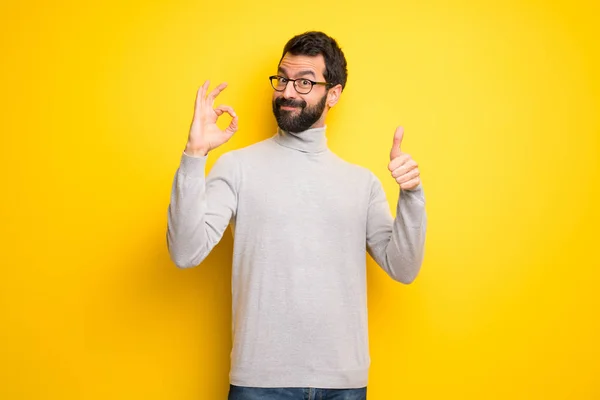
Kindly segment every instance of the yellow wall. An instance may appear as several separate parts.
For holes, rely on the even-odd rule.
[[[417,281],[409,287],[393,282],[370,260],[368,266],[372,364],[369,399],[600,399],[600,263],[599,249],[600,162],[600,6],[596,0],[501,1],[277,2],[128,2],[111,2],[4,2],[0,8],[1,255],[0,298],[0,399],[223,399],[227,389],[230,308],[229,287],[232,242],[230,233],[201,267],[182,272],[169,261],[165,243],[166,213],[171,182],[187,137],[196,88],[206,79],[230,82],[220,101],[234,106],[240,118],[240,132],[210,157],[210,166],[221,153],[259,141],[274,133],[267,76],[274,72],[285,40],[308,29],[324,30],[339,40],[349,61],[349,85],[327,123],[330,147],[342,157],[375,171],[393,203],[398,188],[386,170],[394,129],[399,123],[406,127],[403,148],[420,163],[426,193],[429,225],[425,263]]]

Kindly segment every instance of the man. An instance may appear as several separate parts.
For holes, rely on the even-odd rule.
[[[401,128],[396,129],[388,168],[400,187],[396,219],[392,218],[382,186],[376,176],[366,169],[343,161],[328,149],[325,135],[327,114],[338,101],[346,84],[347,70],[345,57],[335,40],[320,32],[308,32],[293,38],[286,44],[276,75],[269,77],[274,90],[272,106],[279,128],[273,137],[250,146],[223,154],[216,162],[205,181],[205,165],[208,152],[229,140],[237,129],[238,117],[230,106],[214,107],[214,100],[227,85],[222,84],[208,93],[208,80],[198,91],[189,138],[174,180],[168,216],[167,242],[172,260],[181,268],[199,265],[219,241],[230,223],[234,238],[232,280],[233,335],[229,400],[275,399],[365,399],[369,365],[366,281],[366,251],[395,280],[408,284],[416,278],[423,260],[426,225],[425,202],[416,161],[400,149],[403,133]],[[215,121],[225,113],[232,116],[231,124],[222,132]]]

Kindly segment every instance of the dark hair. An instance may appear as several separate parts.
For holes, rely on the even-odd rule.
[[[293,55],[298,55],[315,56],[322,54],[325,61],[325,70],[323,73],[325,80],[333,85],[341,84],[342,88],[345,88],[347,79],[347,63],[343,52],[335,40],[322,32],[314,31],[311,31],[295,36],[286,43],[279,63],[288,52]]]

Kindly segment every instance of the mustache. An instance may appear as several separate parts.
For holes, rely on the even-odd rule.
[[[275,99],[275,102],[278,107],[284,106],[291,107],[296,107],[305,108],[307,105],[306,101],[302,100],[298,100],[288,99],[282,97],[278,97],[280,98]]]

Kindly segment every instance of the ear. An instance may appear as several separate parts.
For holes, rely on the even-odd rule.
[[[342,92],[342,86],[339,84],[329,89],[329,91],[327,95],[327,104],[330,108],[336,105],[339,100],[340,97]]]

